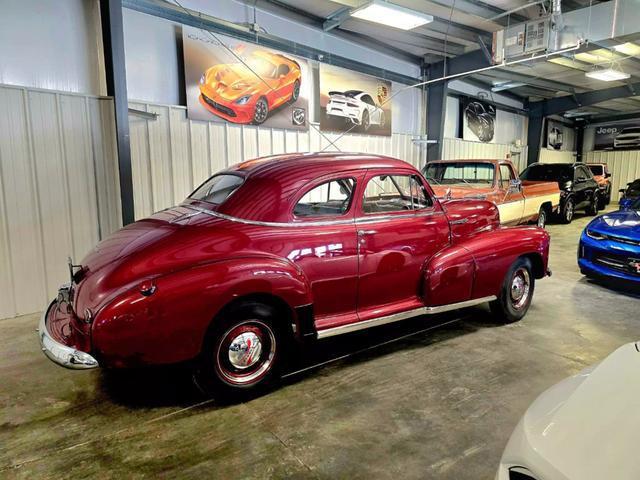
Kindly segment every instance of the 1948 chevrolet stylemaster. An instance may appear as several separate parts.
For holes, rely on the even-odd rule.
[[[530,307],[535,281],[547,275],[549,235],[538,227],[501,227],[495,204],[479,200],[438,201],[424,178],[414,167],[398,159],[360,154],[315,153],[282,155],[245,162],[212,176],[180,205],[125,227],[99,243],[77,267],[71,267],[72,280],[62,288],[41,319],[39,334],[44,353],[53,361],[67,368],[120,367],[193,361],[199,384],[214,393],[239,393],[253,390],[276,377],[287,345],[346,333],[419,315],[437,313],[487,302],[496,316],[506,322],[520,320]]]

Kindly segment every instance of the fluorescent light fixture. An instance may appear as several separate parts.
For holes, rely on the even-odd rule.
[[[364,5],[351,12],[351,16],[359,19],[377,23],[404,30],[410,30],[419,26],[424,25],[433,21],[433,16],[418,11],[406,8],[381,0],[373,0],[368,2]]]
[[[611,68],[607,69],[590,71],[585,73],[586,77],[603,81],[613,81],[622,80],[630,78],[630,74]]]
[[[636,44],[631,42],[620,44],[613,47],[617,52],[627,55],[632,56],[640,56],[640,46]]]
[[[600,64],[609,62],[621,58],[616,54],[607,49],[602,48],[588,52],[579,53],[575,54],[575,59],[588,63],[595,64]]]

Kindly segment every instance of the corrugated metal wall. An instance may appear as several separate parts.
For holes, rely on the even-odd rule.
[[[119,193],[113,126],[113,103],[109,98],[0,85],[0,212],[0,318],[42,310],[57,291],[57,287],[69,277],[65,257],[81,258],[103,236],[119,228]]]
[[[617,201],[620,196],[618,190],[626,188],[626,184],[640,177],[640,151],[635,150],[633,151],[593,151],[585,153],[584,157],[586,163],[606,163],[612,176],[611,178],[612,184],[612,200]]]
[[[215,172],[242,161],[262,156],[288,152],[304,152],[335,149],[329,143],[335,141],[341,151],[385,154],[405,160],[418,167],[424,162],[424,147],[412,143],[412,136],[407,134],[395,134],[391,137],[359,135],[346,135],[337,140],[338,134],[326,134],[326,139],[314,127],[304,132],[244,126],[215,122],[192,121],[186,117],[186,107],[131,102],[129,107],[158,114],[156,121],[130,116],[132,160],[136,218],[142,218],[156,211],[180,202],[198,185]]]
[[[444,138],[442,159],[504,159],[511,154],[511,159],[518,170],[521,171],[527,166],[527,148],[517,149],[514,145],[508,144],[487,143],[468,141],[456,138]],[[519,154],[512,153],[519,151]]]
[[[539,161],[542,163],[574,163],[576,160],[576,152],[572,151],[559,151],[551,150],[543,147],[540,151],[540,157]]]

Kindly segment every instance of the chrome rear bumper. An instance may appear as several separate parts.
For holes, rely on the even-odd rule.
[[[66,368],[73,369],[90,369],[99,367],[98,361],[89,354],[63,344],[54,339],[47,328],[47,320],[49,312],[56,303],[54,300],[48,307],[41,317],[39,322],[38,335],[43,353],[52,361],[57,364]]]

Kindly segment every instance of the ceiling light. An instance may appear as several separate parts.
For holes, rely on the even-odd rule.
[[[631,42],[620,44],[613,47],[616,51],[626,55],[633,56],[640,56],[640,46],[636,44]]]
[[[361,7],[351,12],[351,16],[359,19],[377,23],[404,30],[409,30],[434,21],[432,16],[418,11],[398,6],[394,4],[379,0],[371,0]]]
[[[590,71],[585,73],[586,77],[603,81],[611,81],[622,80],[630,78],[630,74],[611,68],[607,69]]]

